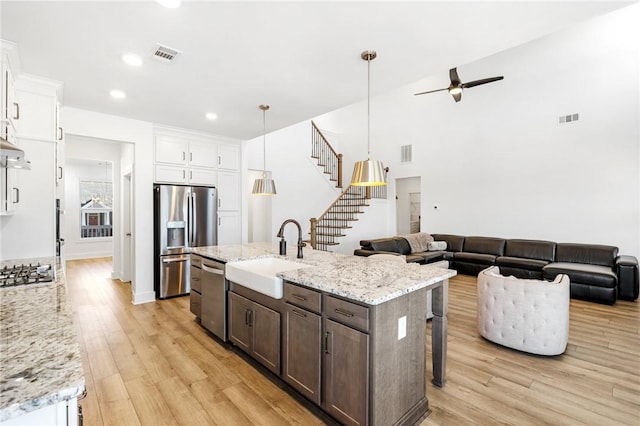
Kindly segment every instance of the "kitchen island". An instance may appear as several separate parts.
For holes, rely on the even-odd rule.
[[[80,351],[76,338],[71,309],[67,301],[67,292],[63,267],[52,257],[48,258],[9,260],[0,262],[0,268],[16,264],[52,264],[55,268],[55,281],[0,288],[0,424],[5,425],[36,424],[61,425],[77,425],[77,399],[86,389]]]
[[[303,259],[295,259],[295,253],[288,253],[287,260],[314,266],[278,273],[284,281],[284,297],[277,301],[230,281],[228,325],[230,340],[280,377],[292,387],[344,424],[368,424],[373,425],[412,424],[429,412],[426,394],[426,291],[433,291],[432,355],[434,384],[443,387],[445,380],[447,333],[447,302],[448,278],[456,275],[455,271],[404,263],[377,261],[373,259],[305,249]],[[255,243],[246,245],[221,246],[194,248],[193,253],[222,262],[233,262],[268,257],[279,257],[277,246],[269,243]]]

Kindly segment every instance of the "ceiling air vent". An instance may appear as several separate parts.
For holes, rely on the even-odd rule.
[[[404,145],[400,147],[401,151],[401,163],[408,163],[412,161],[412,145]]]
[[[153,53],[153,57],[159,60],[169,62],[173,61],[176,57],[181,51],[164,45],[158,44],[155,49]]]

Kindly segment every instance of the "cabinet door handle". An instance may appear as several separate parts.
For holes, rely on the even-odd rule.
[[[20,108],[18,103],[14,102],[13,104],[14,104],[16,112],[16,115],[12,118],[19,121],[20,115]]]
[[[192,173],[194,172],[190,171],[190,175],[189,179],[192,180]]]
[[[59,132],[58,140],[62,140],[63,138],[63,133],[64,135],[63,129],[62,127],[58,127],[58,134]]]
[[[192,152],[190,152],[189,159],[190,163],[191,162],[193,161],[193,157]]]
[[[59,174],[58,179],[61,180],[63,179],[63,170],[62,166],[58,166]]]
[[[186,172],[187,171],[183,170],[183,179],[187,178],[186,177]]]
[[[221,220],[219,216],[218,218],[218,224],[220,227],[221,224]]]
[[[15,190],[16,196],[15,201],[13,201],[14,204],[18,204],[20,201],[20,192],[19,188],[15,187],[13,187],[14,192]]]
[[[221,163],[221,158],[222,157],[218,156],[218,165],[222,164]]]
[[[335,311],[336,313],[347,317],[350,318],[354,316],[354,314],[350,312],[341,310],[341,309],[336,308]]]
[[[221,204],[221,200],[222,199],[218,198],[218,208],[220,208]]]
[[[250,327],[252,327],[253,319],[253,311],[252,311],[249,309],[248,308],[245,312],[245,324]]]
[[[325,332],[324,341],[324,349],[325,354],[330,354],[329,343],[329,338],[330,334],[329,332]]]
[[[298,316],[305,318],[308,316],[306,314],[295,309],[292,309],[292,312]]]
[[[292,294],[292,297],[298,300],[303,301],[307,301],[307,298],[303,296],[296,294]]]
[[[184,161],[186,158],[186,154],[183,150],[182,155],[182,160]]]

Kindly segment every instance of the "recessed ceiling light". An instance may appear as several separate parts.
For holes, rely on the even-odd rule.
[[[181,1],[182,0],[155,0],[157,3],[167,8],[176,8],[180,7]]]
[[[206,113],[205,116],[208,120],[216,120],[218,116],[217,115],[216,113],[210,112],[208,113]]]
[[[126,54],[122,56],[122,60],[129,65],[138,67],[142,65],[143,61],[142,61],[141,57],[135,54]]]
[[[119,99],[122,99],[126,97],[126,93],[121,90],[112,90],[111,89],[110,94],[113,98]]]

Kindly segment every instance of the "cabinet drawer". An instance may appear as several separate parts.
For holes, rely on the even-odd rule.
[[[193,254],[191,254],[191,266],[196,266],[194,267],[201,268],[202,266],[202,260],[203,258],[201,256]]]
[[[319,313],[321,312],[321,293],[314,290],[292,284],[288,282],[284,282],[284,300],[300,307],[305,308],[314,312]]]
[[[341,323],[358,329],[367,332],[369,331],[369,308],[327,295],[325,301],[325,312],[328,318],[335,320]]]

